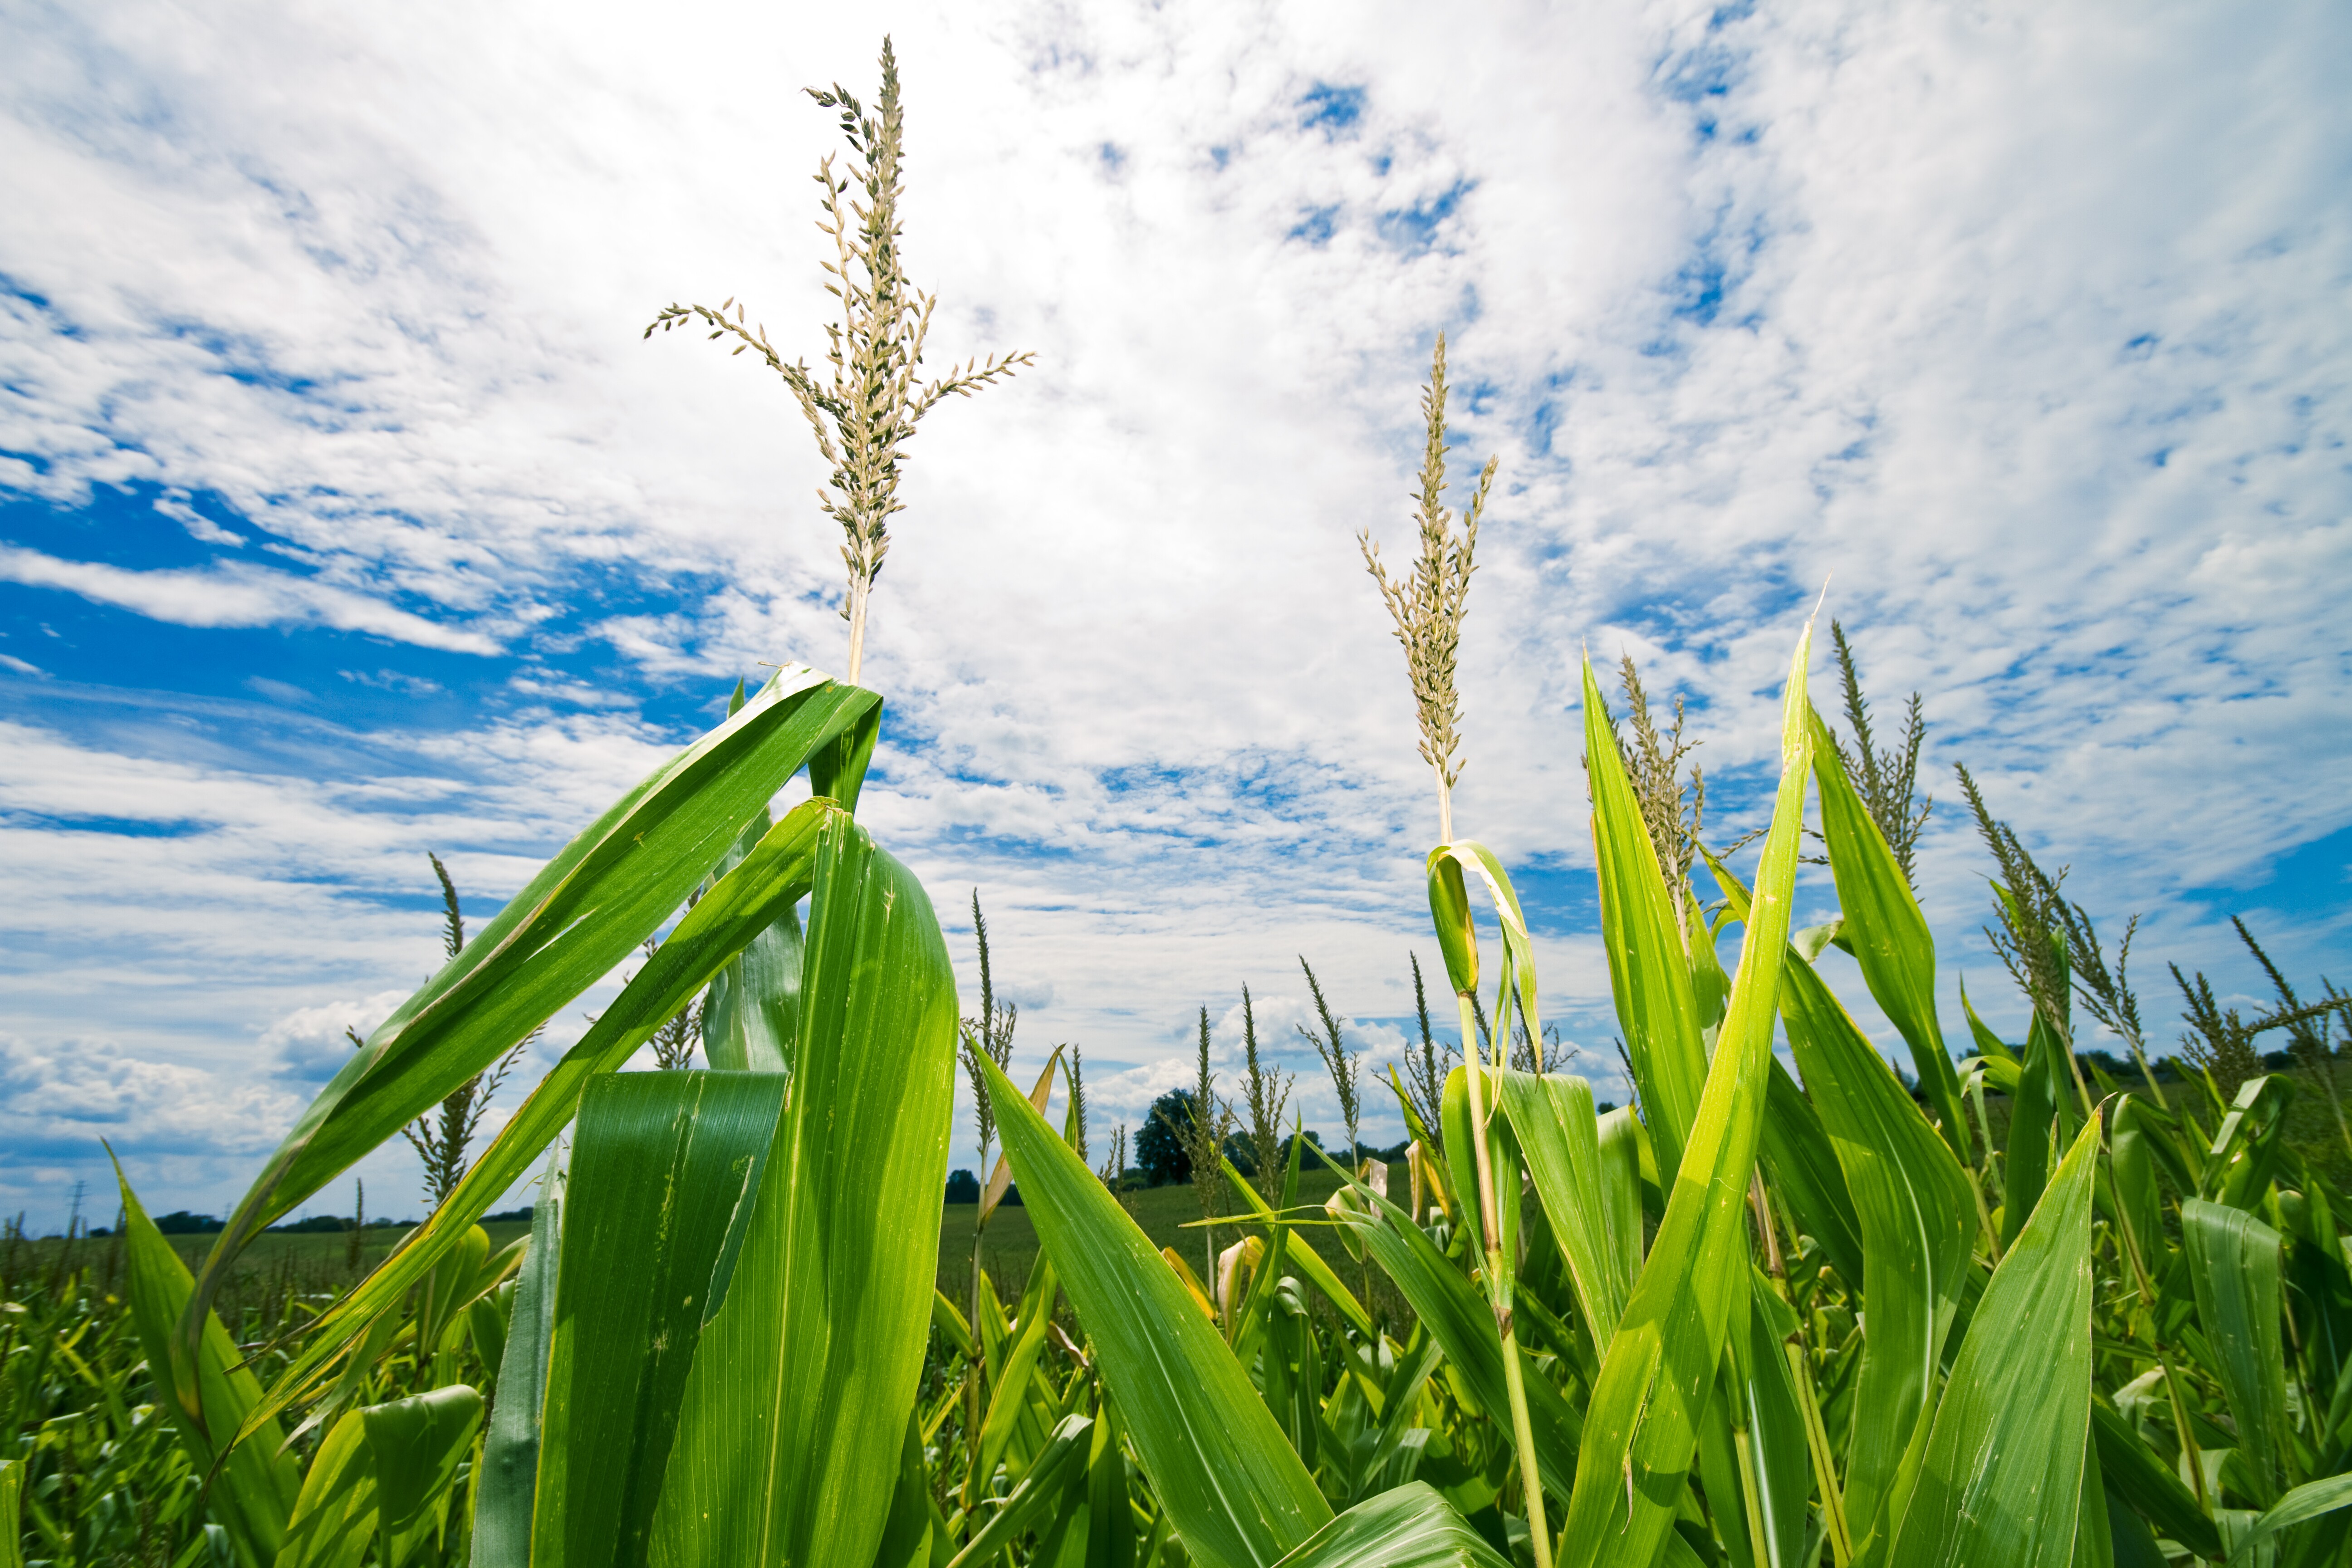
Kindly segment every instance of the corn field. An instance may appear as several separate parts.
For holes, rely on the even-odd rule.
[[[1226,1159],[1214,1268],[1153,1245],[1086,1155],[1077,1073],[1057,1057],[1027,1089],[1009,1078],[992,1000],[967,1018],[930,895],[856,815],[884,700],[849,680],[790,665],[583,831],[357,1049],[272,1155],[193,1269],[121,1183],[121,1232],[48,1268],[12,1265],[0,1329],[10,1446],[0,1464],[0,1566],[211,1568],[1340,1568],[1344,1565],[2145,1568],[2186,1562],[2316,1568],[2352,1558],[2352,1215],[2285,1129],[2305,1074],[2109,1078],[2078,1054],[2077,997],[2105,1025],[2130,996],[2021,851],[2001,864],[1995,916],[2033,1022],[2021,1042],[1939,1012],[1937,951],[1909,879],[1909,784],[1890,815],[1866,736],[1851,758],[1809,697],[1811,626],[1794,637],[1769,826],[1745,876],[1702,837],[1640,712],[1629,742],[1587,668],[1582,719],[1598,913],[1636,1106],[1601,1111],[1585,1078],[1516,1068],[1498,1052],[1544,1036],[1534,946],[1507,867],[1456,827],[1454,653],[1492,464],[1460,517],[1445,509],[1443,344],[1429,388],[1418,563],[1392,579],[1364,545],[1405,652],[1440,826],[1423,869],[1464,1058],[1421,1097],[1389,1080],[1411,1139],[1398,1165],[1344,1161],[1328,1202],[1300,1201],[1306,1139],[1248,1175]],[[922,412],[1014,363],[919,386],[921,304],[896,272],[897,95],[887,57],[879,112],[833,89],[860,172],[828,185],[847,316],[824,386],[719,309],[664,312],[736,334],[783,375],[835,464],[859,649],[901,444]],[[624,987],[392,1254],[347,1287],[255,1273],[255,1239],[484,1074],[665,929]],[[1010,1299],[977,1261],[961,1300],[938,1289],[942,1201],[958,1070],[980,1085],[1001,1157],[981,1198],[980,1223],[1016,1181],[1042,1252]],[[1918,1083],[1906,1086],[1830,987],[1833,947],[1906,1043]],[[703,1068],[619,1070],[698,1005]],[[530,1237],[493,1251],[483,1217],[536,1172]],[[1834,887],[1837,919],[1790,930],[1799,877]],[[2342,998],[2260,1021],[2327,1038]],[[803,773],[810,798],[776,818],[771,804]]]

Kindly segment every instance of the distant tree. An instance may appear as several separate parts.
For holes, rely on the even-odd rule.
[[[184,1210],[160,1215],[154,1222],[157,1230],[163,1235],[193,1235],[215,1233],[223,1228],[223,1222],[212,1215],[194,1214]]]
[[[1160,1096],[1149,1110],[1135,1143],[1138,1163],[1152,1186],[1189,1182],[1192,1176],[1192,1161],[1182,1139],[1182,1131],[1191,1126],[1194,1101],[1192,1092],[1179,1088]]]
[[[982,1194],[981,1184],[972,1172],[967,1169],[958,1169],[948,1177],[945,1188],[945,1203],[951,1205],[978,1205]]]

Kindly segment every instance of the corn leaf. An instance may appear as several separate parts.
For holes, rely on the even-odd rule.
[[[653,1532],[652,1563],[758,1568],[829,1561],[868,1563],[887,1521],[903,1434],[897,1416],[913,1405],[926,1344],[944,1191],[957,1016],[953,973],[937,920],[919,880],[837,811],[819,834],[792,1084],[722,1306],[702,1329]]]
[[[1334,1519],[1279,1563],[1279,1568],[1507,1568],[1508,1560],[1497,1553],[1436,1490],[1416,1480],[1372,1497]]]
[[[1747,1336],[1734,1339],[1729,1391],[1736,1398],[1732,1417],[1748,1437],[1745,1483],[1753,1489],[1766,1568],[1800,1568],[1807,1528],[1806,1503],[1813,1480],[1802,1412],[1783,1345],[1800,1329],[1795,1314],[1761,1273],[1750,1268],[1750,1302]]]
[[[1951,1568],[1994,1563],[2021,1568],[2066,1568],[2074,1558],[2091,1400],[2092,1203],[2100,1127],[2094,1114],[2063,1162],[2041,1204],[1990,1280],[1956,1360],[1888,1559],[1891,1568]]]
[[[1908,1044],[1916,1069],[1943,1124],[1941,1134],[1960,1162],[1968,1161],[1969,1141],[1958,1081],[1943,1038],[1935,1002],[1936,963],[1933,935],[1898,863],[1846,773],[1841,753],[1817,712],[1809,710],[1823,835],[1841,905],[1843,931],[1871,994]]]
[[[1749,1289],[1746,1201],[1768,1090],[1772,1040],[1799,850],[1811,740],[1803,721],[1810,626],[1796,650],[1784,695],[1782,773],[1733,993],[1661,1225],[1591,1396],[1562,1542],[1563,1562],[1649,1568],[1667,1537],[1729,1331],[1747,1310]],[[1596,781],[1608,772],[1606,733],[1587,744]],[[1675,946],[1671,970],[1686,987],[1688,975]],[[1606,836],[1596,804],[1596,839]],[[1642,940],[1672,941],[1670,929]]]
[[[393,1013],[305,1111],[226,1224],[201,1274],[194,1306],[204,1309],[237,1253],[257,1234],[497,1058],[620,963],[675,912],[753,817],[818,748],[853,729],[878,707],[879,698],[796,666],[779,674],[755,700],[663,766],[572,840],[436,975]]]
[[[2216,1559],[2225,1555],[2218,1530],[2172,1466],[2151,1452],[2127,1422],[2105,1402],[2095,1401],[2092,1407],[2092,1431],[2105,1485],[2154,1526],[2202,1558]]]
[[[2264,1512],[2236,1538],[2229,1553],[2229,1561],[2238,1562],[2252,1558],[2254,1549],[2277,1531],[2352,1505],[2352,1474],[2341,1474],[2297,1486]]]
[[[1049,1521],[1073,1475],[1083,1475],[1093,1443],[1095,1423],[1087,1416],[1073,1415],[1063,1417],[1022,1479],[984,1525],[975,1531],[951,1561],[951,1568],[986,1563],[1024,1534]]]
[[[1402,1209],[1364,1186],[1356,1187],[1364,1205],[1341,1211],[1340,1217],[1353,1227],[1368,1251],[1405,1298],[1426,1331],[1444,1348],[1452,1368],[1485,1415],[1499,1423],[1510,1420],[1506,1369],[1493,1310],[1486,1299],[1445,1257]],[[1526,1348],[1520,1347],[1522,1377],[1540,1478],[1544,1487],[1563,1499],[1570,1495],[1581,1426],[1576,1413],[1548,1379],[1528,1370]],[[1506,1183],[1498,1172],[1497,1185],[1517,1186],[1516,1175]]]
[[[1584,748],[1592,802],[1591,822],[1603,938],[1615,1004],[1663,1174],[1676,1170],[1703,1096],[1708,1068],[1690,964],[1675,919],[1675,895],[1669,890],[1629,780],[1597,681],[1589,662],[1582,667]]]
[[[1867,1260],[1859,1219],[1843,1172],[1818,1112],[1776,1058],[1771,1064],[1767,1111],[1759,1154],[1769,1183],[1785,1205],[1798,1231],[1813,1237],[1840,1273],[1851,1283],[1862,1279]]]
[[[366,1447],[364,1420],[355,1409],[336,1423],[313,1457],[289,1524],[285,1544],[276,1560],[275,1568],[357,1568],[376,1535],[379,1514],[372,1458]]]
[[[1303,1235],[1291,1234],[1287,1240],[1286,1256],[1359,1332],[1370,1339],[1376,1333],[1369,1313]],[[1241,1196],[1261,1221],[1271,1222],[1276,1217],[1274,1211],[1228,1159],[1222,1162],[1228,1186]],[[1295,1163],[1299,1148],[1295,1142],[1292,1153]]]
[[[1211,1321],[1131,1218],[1016,1088],[990,1064],[983,1063],[998,1122],[1033,1225],[1094,1345],[1098,1367],[1145,1471],[1193,1560],[1208,1568],[1265,1568],[1301,1543],[1331,1517],[1328,1506]]]
[[[1786,1034],[1859,1213],[1864,1257],[1862,1294],[1868,1310],[1844,1496],[1858,1553],[1867,1552],[1871,1538],[1886,1536],[1901,1509],[1895,1478],[1926,1440],[1941,1354],[1969,1267],[1975,1216],[1969,1177],[1892,1071],[1809,964],[1791,953],[1780,998]]]
[[[2005,1163],[2005,1189],[2001,1229],[2003,1248],[2012,1246],[2040,1200],[2048,1177],[2051,1143],[2057,1103],[2046,1027],[2037,1009],[2031,1030],[2011,1114],[2009,1143]]]
[[[207,1495],[212,1516],[225,1528],[244,1568],[269,1568],[284,1545],[289,1517],[300,1492],[300,1474],[293,1456],[280,1452],[285,1436],[273,1420],[256,1426],[263,1440],[234,1450],[222,1461],[209,1434],[236,1433],[260,1402],[262,1388],[217,1317],[207,1310],[201,1320],[202,1336],[193,1366],[180,1367],[174,1362],[185,1354],[177,1331],[194,1290],[189,1269],[151,1221],[116,1164],[125,1226],[129,1305],[140,1342],[160,1386],[171,1376],[193,1384],[200,1393],[202,1422],[190,1418],[173,1399],[160,1399],[198,1477],[219,1466]]]
[[[467,1456],[483,1415],[483,1398],[468,1385],[454,1384],[358,1411],[373,1476],[383,1562],[395,1568],[413,1553],[424,1534],[438,1526],[460,1463]]]
[[[1615,1140],[1616,1159],[1604,1163],[1591,1089],[1587,1079],[1569,1075],[1534,1075],[1512,1070],[1503,1077],[1501,1100],[1525,1155],[1532,1182],[1570,1271],[1579,1307],[1601,1351],[1606,1351],[1641,1266],[1642,1237],[1637,1173],[1629,1139]]]
[[[658,950],[526,1100],[437,1210],[376,1270],[320,1319],[304,1347],[273,1385],[254,1419],[272,1415],[314,1388],[344,1348],[380,1313],[397,1302],[522,1174],[573,1115],[586,1083],[615,1070],[727,961],[807,891],[824,830],[850,819],[832,801],[812,798],[778,821],[748,858],[690,910]]]
[[[2294,1478],[2286,1468],[2291,1455],[2284,1353],[2281,1331],[2281,1239],[2276,1230],[2240,1209],[2189,1197],[2181,1205],[2181,1247],[2188,1259],[2200,1323],[2212,1353],[2211,1362],[2237,1426],[2239,1458],[2252,1476],[2257,1501],[2271,1506]]]
[[[0,1568],[25,1568],[22,1550],[21,1496],[25,1465],[18,1459],[0,1459]]]
[[[796,1037],[803,936],[796,908],[788,907],[711,978],[700,1017],[700,1037],[706,1062],[712,1069],[790,1073],[790,1052]],[[764,807],[721,862],[717,873],[722,877],[746,858],[771,826]]]
[[[560,1277],[545,1379],[532,1562],[541,1568],[631,1568],[642,1562],[692,1361],[709,1310],[708,1301],[729,1236],[748,1217],[783,1105],[785,1083],[776,1073],[676,1072],[615,1074],[592,1081],[583,1094],[572,1151]]]
[[[532,1228],[513,1298],[475,1494],[471,1563],[475,1568],[503,1568],[529,1563],[550,1343],[552,1337],[567,1172],[562,1147],[550,1159],[532,1208]]]

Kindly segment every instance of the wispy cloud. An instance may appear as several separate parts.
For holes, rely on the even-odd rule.
[[[1639,656],[1655,689],[1686,694],[1724,826],[1754,819],[1787,647],[1823,578],[1881,695],[1926,694],[1935,776],[1961,758],[2096,914],[2148,910],[2143,952],[2224,969],[2227,908],[2273,909],[2291,963],[2341,952],[2351,655],[2336,600],[2352,571],[2352,338],[2341,6],[2157,7],[2124,47],[2094,12],[1822,4],[1670,8],[919,6],[893,21],[910,98],[910,264],[943,298],[934,353],[1034,348],[1037,371],[924,426],[866,667],[891,710],[865,816],[923,873],[967,966],[964,889],[983,887],[1003,973],[1038,996],[1024,1040],[1084,1039],[1112,1109],[1180,1078],[1194,1006],[1221,1016],[1247,980],[1269,1018],[1303,1005],[1301,950],[1374,1042],[1406,1012],[1428,808],[1395,650],[1353,552],[1357,528],[1402,538],[1427,342],[1450,331],[1464,465],[1503,457],[1465,650],[1466,822],[1526,872],[1542,929],[1549,1014],[1607,1063],[1607,984],[1591,931],[1575,704],[1575,650]],[[791,353],[822,352],[804,179],[831,125],[777,83],[866,79],[877,40],[866,17],[688,13],[735,41],[723,57],[657,47],[597,16],[230,10],[178,15],[49,9],[12,20],[0,125],[0,488],[41,510],[0,556],[13,719],[0,800],[30,965],[11,1024],[40,1053],[102,1028],[124,1053],[233,1075],[274,1021],[413,984],[433,955],[421,848],[456,852],[463,882],[496,898],[764,660],[838,657],[836,540],[809,498],[824,475],[772,374],[694,341],[636,335],[661,303],[743,294]],[[1947,968],[1982,972],[1980,858],[1943,798],[1922,861]],[[288,658],[340,633],[302,668],[194,668],[239,628],[270,628]],[[287,689],[280,707],[133,700],[142,682],[188,692]],[[108,660],[159,624],[188,629],[167,656]],[[235,1182],[226,1159],[173,1169],[192,1196]]]

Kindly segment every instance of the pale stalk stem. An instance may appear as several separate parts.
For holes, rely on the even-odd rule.
[[[1437,788],[1440,822],[1440,848],[1453,844],[1451,793],[1442,771],[1437,777]]]
[[[1801,1340],[1801,1331],[1783,1346],[1799,1394],[1807,1438],[1821,1494],[1835,1568],[1847,1568],[1853,1558],[1853,1548],[1841,1489],[1836,1475],[1833,1458],[1814,1392],[1809,1352]]]
[[[867,608],[870,594],[870,582],[854,576],[849,587],[850,637],[847,658],[846,683],[855,686],[860,679]]]
[[[1768,1557],[1765,1531],[1758,1493],[1758,1483],[1748,1431],[1744,1424],[1735,1426],[1733,1431],[1737,1458],[1739,1468],[1745,1515],[1749,1533],[1755,1568],[1772,1568]]]
[[[1523,1481],[1528,1524],[1537,1568],[1551,1568],[1550,1545],[1530,1419],[1528,1409],[1510,1302],[1507,1298],[1496,1182],[1487,1134],[1488,1118],[1483,1083],[1485,1069],[1477,1043],[1472,1001],[1467,993],[1456,993],[1465,1050],[1481,1218],[1484,1232],[1487,1289],[1498,1331],[1516,1447]]]

